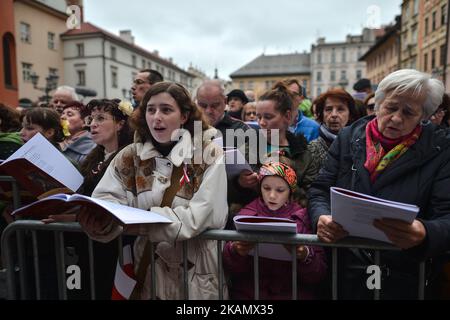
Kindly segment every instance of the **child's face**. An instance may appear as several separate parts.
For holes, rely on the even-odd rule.
[[[261,191],[264,202],[270,210],[274,211],[279,209],[289,201],[290,191],[289,187],[286,181],[282,178],[278,176],[268,176],[263,179],[261,185]]]
[[[245,106],[244,113],[244,121],[255,121],[257,120],[256,113],[256,106],[251,105],[249,106]]]

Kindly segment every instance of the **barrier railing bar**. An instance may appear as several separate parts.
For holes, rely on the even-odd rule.
[[[37,300],[41,300],[41,295],[40,278],[39,257],[39,252],[38,248],[36,231],[31,232],[32,236],[33,256],[33,260],[34,266],[35,282],[36,298]]]
[[[336,248],[332,248],[332,300],[338,300],[338,249]]]
[[[58,295],[60,300],[67,300],[67,296],[65,276],[64,247],[64,239],[62,231],[55,231],[54,235],[55,239],[55,245],[56,265],[56,269],[58,285]]]
[[[183,274],[184,292],[184,296],[185,300],[189,300],[189,293],[188,288],[189,290],[188,283],[188,260],[187,258],[188,254],[187,241],[184,241],[183,244]]]
[[[381,266],[381,258],[380,251],[378,250],[376,250],[374,255],[374,262],[376,266]],[[380,290],[376,288],[375,287],[374,294],[374,300],[380,300]]]
[[[89,238],[88,239],[88,254],[89,264],[90,278],[90,285],[91,299],[94,300],[96,299],[95,288],[95,262],[93,245],[93,241]]]
[[[260,244],[256,243],[254,249],[254,258],[253,262],[254,266],[254,300],[259,300],[259,245]]]
[[[219,286],[219,290],[218,295],[219,293],[219,300],[223,300],[223,286],[224,278],[223,269],[222,254],[223,242],[219,240],[220,241],[217,241],[218,264],[218,276]]]

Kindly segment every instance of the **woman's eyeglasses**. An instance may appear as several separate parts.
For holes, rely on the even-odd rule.
[[[108,117],[103,115],[99,115],[95,116],[89,116],[85,118],[85,124],[88,126],[92,125],[95,121],[97,124],[101,124],[105,121],[109,120],[113,120],[113,118],[112,117]]]

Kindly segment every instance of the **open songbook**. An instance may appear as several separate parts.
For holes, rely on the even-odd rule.
[[[382,231],[374,227],[373,223],[375,219],[389,218],[392,219],[402,220],[408,223],[412,223],[416,217],[420,209],[414,205],[391,201],[336,187],[330,188],[331,198],[331,213],[333,220],[342,226],[351,236],[367,238],[392,243]]]
[[[272,232],[278,232],[292,234],[297,233],[297,226],[296,222],[289,219],[283,218],[259,216],[252,216],[238,215],[233,218],[235,225],[237,231],[249,231]],[[291,261],[292,257],[289,251],[283,246],[279,244],[265,243],[260,243],[258,252],[260,257],[269,258],[269,259],[285,261]],[[249,254],[254,256],[254,250],[251,250]]]
[[[110,215],[119,223],[123,225],[158,223],[171,223],[171,220],[157,213],[127,206],[78,194],[69,195],[65,194],[56,194],[30,204],[14,211],[12,215],[37,219],[45,219],[51,214],[60,214],[68,211],[72,212],[77,209],[86,209]]]
[[[38,133],[8,158],[0,164],[0,170],[2,174],[12,176],[17,180],[21,187],[29,192],[34,196],[37,197],[51,190],[58,189],[70,189],[73,193],[77,191],[83,182],[83,177],[69,160],[43,136]],[[7,188],[8,185],[2,184],[2,189]]]

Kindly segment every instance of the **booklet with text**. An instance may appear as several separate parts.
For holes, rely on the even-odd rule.
[[[250,216],[240,215],[233,218],[235,225],[237,231],[247,231],[278,232],[292,234],[297,233],[297,226],[296,222],[286,218],[255,216]],[[283,245],[268,243],[260,243],[258,249],[258,253],[260,257],[268,258],[274,260],[291,261],[292,257],[290,253]],[[254,250],[251,250],[249,254],[254,256]]]
[[[171,223],[171,220],[157,213],[123,205],[78,194],[69,195],[65,194],[56,194],[35,202],[31,204],[15,210],[12,215],[37,219],[43,219],[52,214],[60,214],[70,210],[85,208],[92,211],[112,215],[117,222],[124,225],[158,223]]]
[[[227,175],[230,179],[241,174],[241,172],[246,171],[253,172],[252,168],[246,160],[245,157],[239,149],[236,149],[224,149],[225,160]]]
[[[38,133],[8,158],[0,164],[0,168],[1,174],[12,176],[16,179],[22,188],[28,191],[36,197],[54,189],[59,189],[66,188],[74,192],[76,192],[83,182],[83,177],[70,161],[42,135]]]
[[[387,200],[356,192],[336,187],[330,187],[331,199],[331,213],[333,220],[339,224],[352,236],[372,239],[391,243],[384,233],[373,225],[374,220],[385,218],[401,220],[411,224],[416,217],[420,209],[414,205]]]

